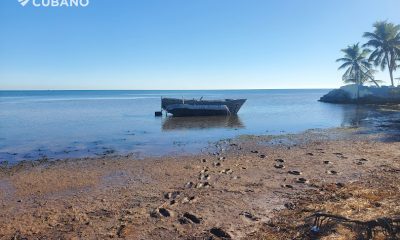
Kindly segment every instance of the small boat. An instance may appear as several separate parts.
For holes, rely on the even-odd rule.
[[[200,100],[192,99],[190,100],[186,99],[166,98],[162,98],[161,105],[162,109],[176,117],[191,116],[221,116],[236,115],[240,109],[243,104],[245,103],[246,99],[236,99],[214,100],[202,100],[202,97]]]

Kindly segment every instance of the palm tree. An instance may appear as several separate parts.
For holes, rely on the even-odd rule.
[[[357,84],[357,100],[359,97],[359,87],[368,79],[375,83],[379,87],[378,83],[374,79],[372,75],[373,73],[372,66],[370,62],[368,61],[367,57],[370,52],[370,49],[361,48],[358,42],[357,44],[349,45],[347,48],[340,50],[345,54],[343,58],[336,59],[336,62],[343,62],[341,66],[337,69],[341,70],[346,68],[346,70],[342,77],[343,81],[346,83],[352,82]]]
[[[361,77],[359,81],[360,83],[360,85],[364,85],[366,83],[374,83],[378,88],[380,83],[384,82],[381,80],[374,79],[374,75],[377,71],[373,69],[370,69],[366,71],[368,72],[362,73],[361,72]],[[343,81],[346,83],[357,83],[357,80],[354,74],[352,75],[350,74],[349,76],[345,76],[343,77]]]
[[[363,36],[369,39],[367,43],[362,46],[367,47],[372,47],[376,49],[370,54],[369,61],[373,61],[375,66],[380,66],[382,71],[388,66],[392,86],[394,86],[393,73],[397,68],[396,59],[398,59],[400,55],[400,25],[396,25],[392,23],[388,23],[387,21],[378,21],[373,25],[374,29],[375,27],[374,32],[365,32]]]
[[[347,68],[342,78],[345,83],[355,83],[358,85],[362,85],[367,82],[372,81],[376,86],[380,87],[376,80],[374,80],[373,75],[375,71],[371,69],[372,65],[368,60],[367,57],[370,52],[370,50],[360,47],[358,42],[357,44],[350,45],[346,48],[341,50],[345,55],[344,57],[336,60],[336,62],[343,62],[343,64],[338,68],[339,70]]]

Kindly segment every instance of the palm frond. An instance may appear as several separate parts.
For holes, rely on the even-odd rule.
[[[346,62],[342,64],[338,69],[339,70],[340,70],[352,65],[354,63],[350,62]]]
[[[378,21],[373,24],[374,30],[373,32],[366,32],[362,35],[369,40],[362,46],[367,47],[373,47],[374,51],[370,55],[368,60],[374,63],[375,66],[380,66],[381,70],[384,70],[387,66],[390,71],[396,70],[398,66],[396,62],[400,55],[400,26],[386,21]]]
[[[352,59],[344,57],[345,58],[340,58],[335,61],[337,62],[351,62],[352,60]]]

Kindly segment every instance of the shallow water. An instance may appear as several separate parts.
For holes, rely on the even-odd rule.
[[[0,161],[7,161],[13,163],[23,160],[33,160],[41,158],[57,158],[79,157],[109,154],[123,154],[132,153],[139,156],[156,155],[197,151],[205,147],[210,142],[243,134],[271,134],[294,133],[313,128],[327,128],[343,126],[363,126],[378,131],[386,131],[400,125],[398,111],[390,107],[385,109],[374,107],[327,104],[316,101],[329,90],[240,90],[218,91],[0,91]],[[154,117],[154,111],[160,110],[160,96],[166,97],[215,99],[232,98],[248,98],[237,117],[179,118],[164,117],[160,118]]]

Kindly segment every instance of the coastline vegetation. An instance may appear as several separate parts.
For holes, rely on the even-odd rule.
[[[400,25],[399,25],[385,21],[378,21],[373,24],[374,30],[371,32],[365,32],[363,35],[368,41],[360,47],[360,43],[350,45],[346,48],[342,50],[344,57],[335,60],[342,63],[338,70],[346,69],[342,79],[345,83],[353,83],[359,86],[368,83],[372,83],[379,87],[379,85],[383,81],[374,79],[374,74],[377,70],[373,67],[380,67],[380,71],[384,71],[387,67],[388,69],[392,87],[395,87],[394,80],[394,73],[400,66]]]

